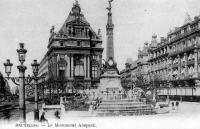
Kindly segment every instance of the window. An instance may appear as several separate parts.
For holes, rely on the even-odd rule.
[[[65,76],[65,70],[61,69],[59,71],[59,78],[64,78]]]
[[[96,55],[94,55],[92,56],[93,60],[97,60],[98,62],[98,56]]]
[[[62,41],[60,41],[60,46],[64,46],[64,42]]]
[[[76,56],[75,57],[75,76],[84,76],[84,66],[83,59],[84,61],[83,56],[79,55],[78,55]]]
[[[80,46],[81,45],[81,41],[77,41],[77,46]]]
[[[68,34],[71,35],[72,33],[72,28],[70,26],[68,29]]]
[[[98,77],[97,72],[97,66],[93,66],[92,69],[92,76],[93,78],[97,78]]]
[[[65,56],[66,55],[61,54],[60,56],[60,60],[64,60]]]

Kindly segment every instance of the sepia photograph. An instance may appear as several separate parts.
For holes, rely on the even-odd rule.
[[[4,128],[40,128],[97,129],[200,129],[200,111],[200,0],[164,0],[0,0],[0,118],[0,124]]]

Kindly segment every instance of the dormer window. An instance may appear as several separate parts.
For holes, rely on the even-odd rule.
[[[65,56],[66,55],[62,54],[60,56],[60,60],[64,60]]]
[[[64,46],[64,42],[62,41],[60,41],[60,46]]]
[[[69,27],[68,30],[68,34],[71,35],[72,33],[71,27]]]
[[[77,41],[77,46],[81,46],[81,41]]]

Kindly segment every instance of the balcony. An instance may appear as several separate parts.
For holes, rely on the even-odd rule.
[[[200,28],[196,28],[192,29],[192,31],[188,31],[183,34],[181,34],[175,37],[170,40],[170,44],[174,43],[174,42],[178,41],[183,38],[186,37],[187,37],[199,31],[200,29]]]
[[[174,63],[173,65],[172,63],[172,68],[174,68],[178,67],[178,63]]]
[[[151,57],[148,61],[149,62],[154,61],[152,60],[157,60],[158,59],[166,56],[167,57],[168,56],[168,52],[164,52],[166,53],[160,55]]]
[[[187,62],[183,61],[181,63],[181,67],[185,67],[186,63]]]
[[[180,50],[173,51],[169,53],[170,58],[171,56],[175,56],[179,54],[185,53],[193,50],[198,47],[195,46],[195,44],[191,45],[193,46],[186,47]]]
[[[195,61],[194,59],[190,59],[192,60],[188,60],[187,65],[194,65]]]

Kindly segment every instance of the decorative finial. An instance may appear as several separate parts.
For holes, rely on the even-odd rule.
[[[78,5],[79,5],[78,0],[75,0],[75,4]]]
[[[98,35],[101,35],[101,29],[98,29]]]
[[[158,36],[154,33],[152,36],[153,39],[156,39],[157,37]]]
[[[192,19],[188,12],[186,12],[185,17],[184,24],[190,23],[192,20]]]
[[[148,41],[145,41],[144,46],[148,46]]]
[[[111,7],[112,9],[111,2],[113,2],[113,0],[112,0],[107,1],[109,2],[109,7],[105,8],[109,11],[110,14],[111,12]]]
[[[51,30],[50,28],[50,33],[54,33],[54,26],[52,26]]]

